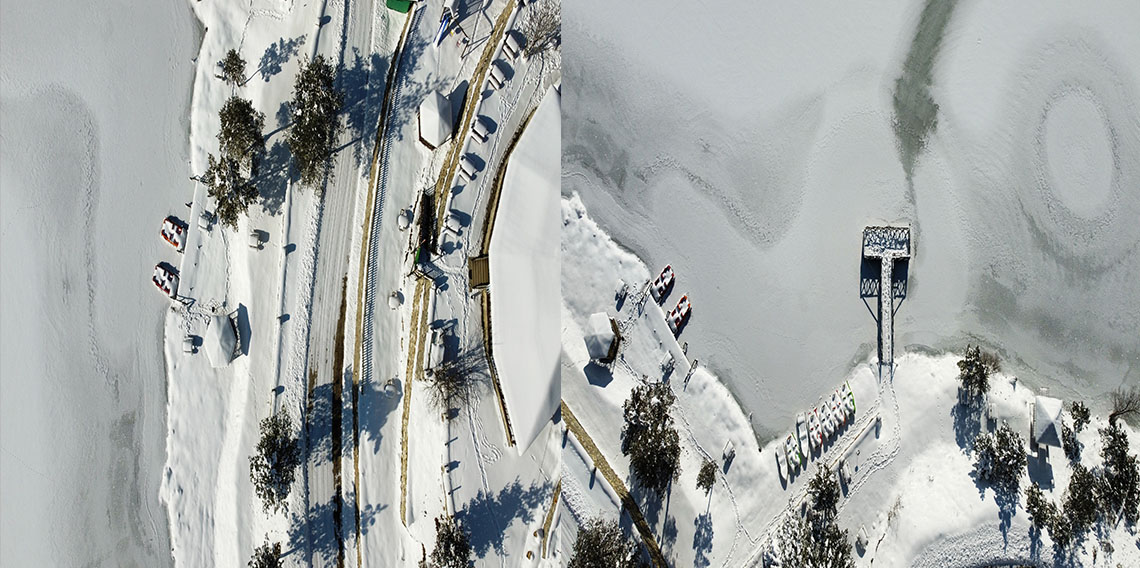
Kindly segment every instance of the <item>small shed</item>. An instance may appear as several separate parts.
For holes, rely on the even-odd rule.
[[[234,357],[237,346],[237,336],[233,322],[227,315],[215,315],[211,320],[207,328],[204,341],[208,358],[215,369],[227,366]]]
[[[486,288],[489,283],[489,261],[487,255],[477,256],[469,259],[469,284],[471,289],[479,289]]]
[[[604,313],[598,312],[590,316],[587,323],[586,333],[584,338],[590,358],[604,362],[612,361],[616,355],[620,339],[620,333],[614,320]]]
[[[1050,445],[1058,447],[1062,446],[1060,435],[1062,427],[1061,417],[1063,404],[1060,399],[1043,396],[1037,396],[1034,400],[1031,424],[1032,440],[1039,445]]]
[[[433,91],[424,99],[419,108],[418,116],[420,141],[431,149],[435,149],[444,143],[451,136],[453,129],[452,110],[449,98],[439,91]]]

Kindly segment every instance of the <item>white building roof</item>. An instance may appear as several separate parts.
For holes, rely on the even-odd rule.
[[[1033,437],[1037,444],[1061,447],[1060,435],[1062,426],[1061,417],[1063,403],[1059,399],[1042,396],[1037,396],[1034,405],[1034,414],[1032,423]]]
[[[207,328],[204,340],[207,355],[213,367],[218,368],[226,366],[233,358],[237,343],[236,335],[231,321],[226,315],[213,316]]]
[[[584,339],[591,359],[601,359],[607,356],[615,338],[608,314],[599,312],[591,315],[587,322]]]
[[[419,130],[421,139],[433,149],[441,145],[452,133],[453,128],[452,117],[452,109],[449,99],[439,91],[433,91],[424,99],[419,108]]]
[[[488,253],[491,290],[492,351],[507,411],[519,453],[526,451],[555,413],[560,405],[560,169],[561,165],[560,96],[550,89],[530,121],[508,161]]]

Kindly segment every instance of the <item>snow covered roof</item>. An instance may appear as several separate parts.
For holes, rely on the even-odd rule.
[[[560,126],[560,97],[556,92],[548,91],[512,153],[507,165],[488,253],[491,296],[492,352],[517,450],[524,453],[560,407],[560,206],[561,131]]]
[[[213,316],[207,329],[204,341],[207,355],[213,367],[218,368],[226,366],[232,359],[236,348],[237,340],[233,325],[229,318],[223,315]]]
[[[424,99],[419,108],[419,131],[421,141],[433,149],[441,145],[452,133],[453,128],[452,117],[452,109],[449,99],[439,91],[433,91]]]
[[[584,339],[591,359],[602,359],[607,357],[615,338],[608,314],[599,312],[591,315],[588,320]]]
[[[1044,396],[1037,396],[1034,405],[1034,414],[1032,422],[1032,434],[1037,444],[1050,445],[1060,447],[1061,443],[1060,437],[1061,425],[1062,401],[1058,399]]]

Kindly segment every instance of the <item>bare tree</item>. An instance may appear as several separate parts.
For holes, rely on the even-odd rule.
[[[441,364],[425,373],[429,398],[432,404],[441,411],[448,411],[455,403],[463,404],[476,394],[483,383],[486,368],[481,351],[468,351],[449,358],[445,358]]]
[[[527,43],[523,51],[526,57],[542,53],[560,43],[561,35],[560,3],[553,0],[540,0],[532,4],[520,28],[526,39]]]
[[[1122,387],[1111,393],[1112,412],[1108,415],[1109,423],[1114,425],[1117,417],[1127,417],[1140,411],[1140,386],[1133,386],[1128,388]]]

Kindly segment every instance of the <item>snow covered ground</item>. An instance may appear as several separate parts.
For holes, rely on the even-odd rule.
[[[166,382],[161,337],[166,300],[149,280],[158,261],[177,263],[179,256],[158,234],[165,215],[184,216],[194,190],[188,160],[188,112],[200,32],[187,2],[85,3],[47,1],[34,3],[4,2],[0,7],[0,217],[0,495],[0,566],[170,566],[171,562],[167,515],[158,493],[165,459]]]
[[[1011,369],[1060,395],[1097,399],[1123,382],[1139,381],[1140,287],[1127,284],[1140,280],[1140,193],[1128,189],[1140,178],[1140,58],[1136,4],[1110,1],[1092,12],[1061,1],[1022,6],[978,2],[845,4],[822,10],[806,4],[751,2],[696,13],[683,3],[617,5],[586,1],[565,6],[566,70],[563,193],[578,192],[594,218],[655,270],[670,262],[695,310],[685,334],[693,355],[719,375],[754,416],[760,437],[772,436],[836,377],[875,351],[874,303],[860,300],[859,236],[864,225],[908,221],[915,231],[915,256],[909,264],[909,291],[895,322],[897,345],[950,349],[978,340],[1005,354]],[[903,121],[896,136],[896,105]]]
[[[699,364],[695,370],[664,324],[663,311],[654,301],[632,293],[623,301],[614,302],[618,277],[642,290],[650,274],[635,256],[618,246],[590,217],[576,194],[563,201],[563,397],[626,486],[636,487],[620,449],[621,406],[639,380],[669,381],[678,399],[674,416],[681,433],[682,475],[662,497],[631,489],[668,561],[674,565],[733,566],[757,564],[780,517],[803,501],[806,481],[820,462],[835,468],[841,457],[851,472],[840,507],[839,523],[853,536],[865,526],[873,546],[857,560],[862,567],[874,559],[887,565],[973,566],[990,562],[1053,562],[1051,540],[1032,541],[1022,499],[1011,519],[1002,518],[993,490],[974,482],[966,434],[969,429],[957,409],[957,355],[924,351],[897,355],[893,381],[877,379],[878,362],[871,358],[832,378],[829,387],[815,395],[822,396],[844,381],[850,384],[858,405],[854,420],[808,459],[812,463],[789,478],[778,470],[774,453],[783,449],[783,435],[759,445],[751,430],[748,414],[768,411],[742,408],[719,378]],[[562,550],[572,547],[575,526],[591,515],[616,516],[620,508],[605,484],[596,489],[597,473],[577,443],[566,444],[564,433],[563,496],[570,515],[559,516]],[[1028,440],[1029,404],[1038,392],[1008,373],[992,379],[990,427],[1005,420]],[[624,337],[619,357],[609,370],[589,360],[582,332],[587,316],[601,310],[617,318]],[[1058,447],[1044,456],[1030,455],[1029,473],[1022,486],[1036,480],[1052,500],[1060,501],[1072,469]],[[1119,527],[1104,535],[1117,549],[1112,559],[1127,565],[1140,559],[1134,535]],[[1102,414],[1082,434],[1084,466],[1100,464],[1098,429],[1106,425]],[[717,483],[708,497],[695,486],[696,473],[705,457],[720,465]],[[1090,565],[1096,542],[1092,538],[1077,554],[1078,565]],[[736,450],[735,458],[726,461],[722,451],[728,441]],[[676,362],[670,372],[661,367],[669,356]],[[1133,449],[1140,435],[1128,429]],[[795,428],[791,420],[783,425],[782,435]]]
[[[994,388],[999,414],[1027,433],[1026,402],[1039,387],[1064,400],[1084,399],[1103,417],[1108,390],[1137,383],[1140,352],[1140,233],[1140,193],[1130,190],[1140,175],[1140,115],[1137,111],[1140,12],[1130,3],[1109,3],[1094,13],[1055,1],[1029,7],[981,3],[879,3],[828,7],[757,2],[696,12],[680,2],[653,5],[582,2],[566,5],[566,84],[563,133],[563,396],[616,471],[629,476],[620,448],[621,404],[637,380],[669,380],[678,396],[677,421],[682,430],[682,476],[665,499],[637,497],[667,557],[678,565],[747,565],[758,560],[769,529],[784,507],[802,496],[801,476],[784,483],[775,471],[774,445],[794,426],[793,417],[847,378],[860,400],[856,421],[818,460],[845,457],[855,474],[839,522],[854,533],[863,525],[881,545],[859,563],[971,566],[993,561],[1051,562],[1051,547],[1029,541],[1022,507],[1002,533],[993,494],[975,486],[954,428],[955,356],[969,340],[993,347],[1019,382]],[[860,286],[879,271],[861,260],[860,237],[865,225],[910,224],[915,257],[895,268],[906,297],[896,298],[894,381],[877,381],[876,296],[865,296]],[[693,302],[693,316],[676,343],[660,323],[661,311],[652,300],[634,310],[614,300],[619,277],[636,290],[669,263],[678,279],[664,310],[684,294]],[[612,371],[588,362],[580,332],[587,316],[602,309],[616,316],[632,335]],[[700,456],[718,457],[727,439],[738,452],[709,497],[694,488]],[[1064,490],[1069,466],[1055,452],[1030,475],[1052,475],[1054,499]],[[1118,531],[1111,536],[1123,566],[1135,562],[1134,536]],[[1086,465],[1100,459],[1086,447]],[[665,372],[668,351],[677,366]],[[1078,562],[1091,562],[1091,544]]]

